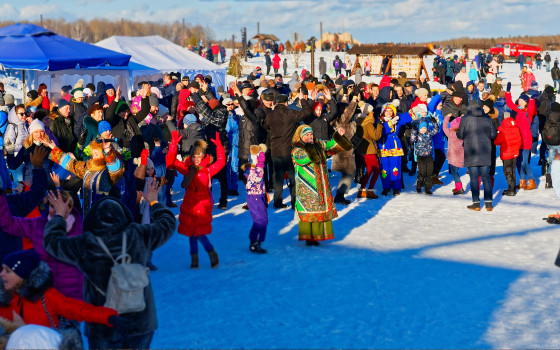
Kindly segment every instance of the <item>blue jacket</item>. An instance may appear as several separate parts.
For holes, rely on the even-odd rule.
[[[24,193],[16,195],[8,195],[7,200],[10,212],[14,216],[21,217],[25,217],[39,205],[45,197],[47,189],[47,176],[45,171],[41,168],[39,169],[33,169],[33,183],[30,190]],[[21,237],[12,236],[0,230],[0,262],[8,254],[22,249],[22,241]]]
[[[228,135],[228,138],[230,142],[230,148],[229,159],[231,166],[231,170],[237,171],[239,164],[238,155],[239,133],[239,119],[234,110],[229,113],[228,120],[226,126],[226,131]]]
[[[426,117],[418,119],[414,122],[414,126],[411,133],[411,141],[414,145],[415,155],[420,156],[428,156],[432,155],[433,151],[433,138],[440,130],[438,123],[433,123],[429,114]],[[421,134],[419,130],[419,126],[422,122],[426,122],[428,124],[427,133]]]
[[[470,80],[473,81],[477,81],[478,79],[478,72],[475,68],[471,68],[469,71],[468,75]]]
[[[433,136],[432,140],[434,149],[443,150],[445,149],[445,145],[443,129],[442,125],[444,117],[441,110],[435,108],[442,102],[439,93],[433,96],[428,104],[428,111],[438,120],[438,124],[439,130],[437,134]]]

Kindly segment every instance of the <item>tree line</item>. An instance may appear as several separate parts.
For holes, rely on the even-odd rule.
[[[518,42],[536,44],[540,45],[543,50],[560,50],[560,35],[553,35],[531,36],[526,35],[524,36],[515,36],[491,38],[477,38],[463,37],[435,42],[425,43],[423,44],[428,44],[439,45],[443,47],[460,48],[465,44],[474,45],[479,45],[483,48],[487,48],[494,47],[498,44],[504,42]]]

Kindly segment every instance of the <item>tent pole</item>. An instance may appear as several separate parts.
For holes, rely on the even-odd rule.
[[[25,71],[26,70],[22,69],[22,102],[23,104],[25,101],[26,93],[26,89],[25,72]]]

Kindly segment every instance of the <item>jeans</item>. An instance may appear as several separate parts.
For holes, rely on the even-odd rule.
[[[92,337],[88,337],[88,341],[89,349],[149,349],[154,333],[155,332],[151,332],[146,334],[131,336],[127,336],[126,332],[114,332],[110,338]]]
[[[294,208],[295,200],[295,171],[291,156],[273,156],[272,158],[274,173],[274,193],[273,200],[274,206],[282,205],[283,194],[284,173],[288,174],[290,194],[291,198],[291,204]]]
[[[517,162],[518,166],[519,176],[520,174],[520,180],[525,180],[534,179],[534,177],[529,163],[531,150],[520,150],[520,155]]]
[[[556,192],[557,195],[560,199],[560,160],[553,160],[550,167],[552,181],[553,187]]]
[[[481,177],[484,190],[484,199],[486,203],[491,203],[493,195],[492,188],[492,184],[489,172],[490,166],[474,166],[472,167],[468,167],[472,197],[473,203],[480,203],[480,197],[479,176]]]
[[[189,237],[190,249],[190,254],[197,254],[198,252],[198,242],[199,242],[203,245],[204,249],[208,252],[213,251],[214,249],[207,236],[203,235],[204,236],[199,236]]]
[[[547,62],[545,61],[546,72],[550,72],[550,62]]]
[[[461,180],[459,174],[459,168],[452,165],[449,165],[449,171],[452,176],[455,183],[461,183]]]

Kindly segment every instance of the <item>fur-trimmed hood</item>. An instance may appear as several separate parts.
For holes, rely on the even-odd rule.
[[[32,100],[31,98],[27,98],[27,99],[24,105],[25,105],[26,110],[29,107],[33,106],[36,107],[40,107],[42,104],[43,98],[42,96],[38,96],[38,97]]]
[[[301,132],[305,127],[309,127],[308,125],[304,124],[303,124],[299,126],[298,127],[295,132],[292,139],[292,145],[295,146],[303,146],[303,142],[301,138]]]
[[[133,222],[133,217],[130,211],[121,201],[114,197],[107,196],[96,202],[86,215],[83,222],[83,231],[85,232],[89,231],[98,236],[108,236],[113,234],[122,233],[125,228],[131,223]]]
[[[35,302],[40,299],[47,289],[51,287],[53,282],[53,278],[50,267],[45,262],[41,261],[37,267],[32,271],[28,279],[24,280],[23,285],[15,292],[23,298]],[[12,292],[4,290],[3,283],[0,283],[0,306],[5,306],[9,305],[13,295]]]

